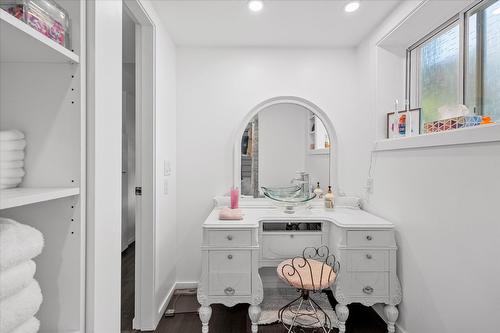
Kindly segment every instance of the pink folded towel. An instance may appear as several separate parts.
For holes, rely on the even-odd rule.
[[[219,213],[219,219],[222,220],[241,220],[243,219],[243,215],[241,209],[232,209],[228,207],[225,207],[221,209]]]

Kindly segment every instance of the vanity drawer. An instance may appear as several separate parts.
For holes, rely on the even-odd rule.
[[[389,251],[385,250],[348,250],[347,255],[348,260],[347,265],[347,270],[354,272],[361,271],[380,272],[384,272],[389,270]]]
[[[249,296],[251,293],[251,273],[220,272],[216,271],[209,274],[209,294],[212,296]]]
[[[212,273],[216,272],[225,273],[245,273],[250,274],[251,266],[251,251],[209,251],[209,272]]]
[[[356,272],[354,273],[349,273],[348,276],[349,276],[347,284],[348,286],[347,294],[350,296],[362,296],[366,297],[371,296],[388,296],[389,292],[389,273],[387,272],[370,273],[364,272]]]
[[[322,244],[322,234],[282,234],[278,235],[264,234],[262,236],[262,259],[268,260],[285,259],[289,259],[297,256],[301,256],[305,247],[320,247]]]
[[[355,231],[351,230],[352,231],[347,231],[347,243],[348,247],[384,247],[393,245],[393,236],[392,231],[356,230]]]
[[[252,244],[252,230],[208,230],[208,245],[215,246],[233,247],[248,246]]]

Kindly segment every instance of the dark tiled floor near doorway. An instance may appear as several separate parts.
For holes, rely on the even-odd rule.
[[[162,318],[155,333],[197,333],[201,332],[201,323],[195,310],[198,306],[195,295],[183,295],[178,298],[176,305],[176,309],[181,312],[188,311],[193,311],[193,313],[178,313],[172,317]],[[213,312],[210,323],[210,333],[250,333],[250,322],[247,313],[248,305],[243,304],[230,308],[220,305],[212,305]],[[122,255],[122,332],[138,332],[131,329],[134,309],[134,263],[135,249],[133,244]],[[347,322],[347,333],[386,333],[386,326],[383,320],[377,315],[373,309],[357,304],[350,305],[350,316]],[[259,333],[282,333],[287,332],[281,324],[259,326]],[[306,330],[305,333],[320,332],[319,330]],[[175,298],[173,297],[169,307],[170,309]]]

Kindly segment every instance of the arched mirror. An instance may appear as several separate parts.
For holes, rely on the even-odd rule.
[[[261,186],[281,186],[290,184],[298,172],[308,173],[310,185],[315,188],[318,182],[324,191],[332,181],[331,175],[333,142],[327,128],[319,115],[302,103],[285,102],[273,103],[260,109],[248,122],[241,137],[240,156],[240,176],[241,192],[242,196],[261,197]]]

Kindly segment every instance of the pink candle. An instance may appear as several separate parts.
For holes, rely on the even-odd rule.
[[[239,189],[237,188],[232,188],[230,192],[231,208],[231,209],[235,209],[239,207]]]

